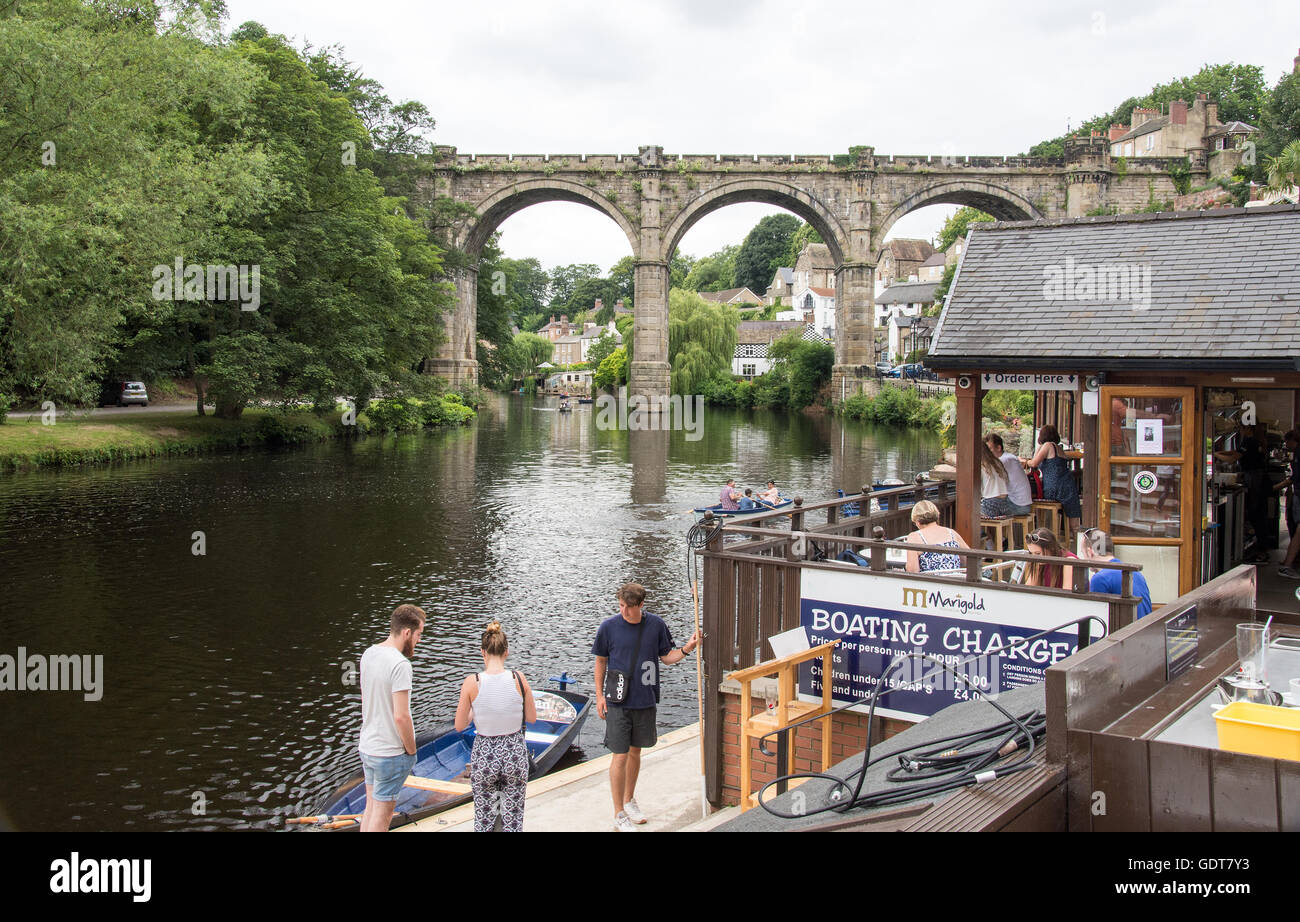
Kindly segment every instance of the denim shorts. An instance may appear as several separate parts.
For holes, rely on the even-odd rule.
[[[366,785],[371,786],[375,801],[391,802],[396,801],[403,789],[406,778],[412,773],[416,760],[416,755],[404,754],[391,757],[379,757],[360,752]]]

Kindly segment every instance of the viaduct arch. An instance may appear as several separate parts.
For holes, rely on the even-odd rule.
[[[642,146],[635,155],[465,155],[446,145],[434,148],[417,194],[428,202],[445,198],[471,207],[448,231],[448,242],[467,252],[472,267],[484,243],[506,218],[529,205],[550,201],[576,202],[594,208],[618,224],[629,241],[635,261],[635,347],[629,385],[630,394],[653,396],[669,394],[668,333],[669,259],[683,235],[702,217],[729,204],[757,201],[785,208],[809,222],[827,243],[836,264],[836,352],[833,387],[836,394],[856,393],[873,360],[874,270],[885,237],[897,219],[918,208],[939,203],[977,206],[1000,220],[1080,217],[1102,206],[1128,212],[1176,194],[1168,159],[1145,158],[1114,168],[1104,137],[1068,139],[1063,158],[876,155],[872,147],[856,147],[836,156],[666,155],[660,146]],[[446,377],[454,384],[478,381],[475,357],[477,269],[467,268],[457,278],[457,308],[447,325],[447,341],[425,369]],[[1192,179],[1203,179],[1206,164],[1192,160]]]

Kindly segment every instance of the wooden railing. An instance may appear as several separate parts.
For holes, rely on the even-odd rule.
[[[844,573],[844,564],[810,560],[819,549],[830,561],[846,548],[856,549],[871,561],[869,571],[878,576],[946,585],[987,584],[982,575],[989,565],[1009,567],[1017,562],[1073,566],[1073,588],[1030,587],[1000,582],[997,588],[1049,597],[1089,599],[1108,602],[1110,631],[1132,622],[1139,600],[1131,594],[1131,574],[1141,566],[1111,562],[1046,557],[1020,553],[911,544],[885,538],[886,533],[902,537],[911,531],[910,506],[925,497],[937,505],[942,523],[952,525],[957,501],[952,483],[933,482],[872,492],[869,488],[845,497],[809,503],[798,499],[787,509],[745,517],[742,524],[723,524],[700,553],[704,563],[702,604],[704,707],[703,738],[709,799],[717,804],[721,796],[721,683],[725,674],[764,661],[767,638],[800,625],[801,575],[804,569],[827,569]],[[953,554],[965,561],[965,576],[938,575],[887,568],[887,551],[892,548]],[[1090,593],[1087,566],[1121,570],[1122,596]],[[841,507],[857,502],[860,515],[845,517]],[[877,511],[869,511],[872,499],[877,502]]]

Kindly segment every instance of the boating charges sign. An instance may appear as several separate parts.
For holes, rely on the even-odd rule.
[[[997,693],[1043,681],[1047,667],[1064,659],[1077,650],[1077,628],[1073,626],[1001,654],[987,652],[1006,649],[1014,639],[1027,637],[1066,621],[1094,614],[1102,620],[1092,627],[1092,637],[1101,637],[1109,608],[1104,601],[1050,597],[995,588],[988,584],[961,585],[877,576],[856,568],[844,572],[804,570],[801,581],[801,622],[812,646],[838,639],[832,658],[832,700],[838,705],[869,696],[894,658],[919,651],[949,664],[983,692]],[[968,685],[931,662],[912,657],[889,677],[888,686],[902,690],[885,693],[878,701],[877,714],[918,721],[973,695]],[[800,666],[798,693],[803,700],[821,701],[823,679],[820,659]],[[852,709],[866,712],[870,707],[864,703]]]
[[[1079,374],[1028,374],[1006,373],[982,373],[981,378],[981,389],[986,390],[1050,390],[1073,391],[1078,390]]]

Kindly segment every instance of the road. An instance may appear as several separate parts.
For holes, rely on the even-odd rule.
[[[119,407],[101,407],[87,410],[78,408],[65,409],[56,407],[58,414],[79,417],[102,417],[184,412],[194,413],[196,404],[192,400],[178,403],[151,403],[146,407],[137,406]],[[44,411],[9,412],[8,417],[14,419],[40,417]],[[213,406],[209,405],[207,409],[211,410]]]

